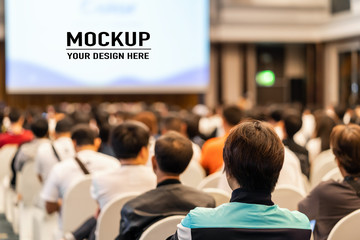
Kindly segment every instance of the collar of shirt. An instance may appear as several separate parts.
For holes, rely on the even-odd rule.
[[[159,183],[158,183],[156,187],[158,187],[171,184],[181,184],[181,182],[179,180],[175,179],[167,179],[163,181]]]
[[[271,193],[264,191],[259,190],[257,191],[249,191],[242,188],[237,188],[239,189],[235,189],[232,193],[232,196],[230,200],[230,202],[239,202],[253,204],[259,204],[266,205],[270,206],[274,204],[271,199]]]

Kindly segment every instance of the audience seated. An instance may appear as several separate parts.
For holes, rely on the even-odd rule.
[[[326,239],[331,230],[340,219],[351,212],[360,208],[360,130],[360,126],[353,124],[336,126],[332,131],[330,138],[330,143],[339,169],[344,178],[342,181],[329,180],[321,183],[314,189],[310,193],[307,198],[300,202],[298,207],[300,211],[307,215],[310,220],[316,220],[314,232],[314,239],[319,240]]]
[[[310,165],[309,161],[308,152],[305,148],[299,145],[295,142],[293,138],[296,133],[301,129],[302,123],[302,119],[300,114],[294,110],[287,110],[283,115],[282,120],[283,118],[284,130],[284,137],[283,141],[284,145],[288,147],[293,153],[295,153],[300,162],[301,168],[302,173],[308,177],[309,179],[310,169]]]
[[[202,148],[202,153],[200,162],[202,166],[205,170],[207,174],[210,174],[220,170],[223,165],[223,149],[225,141],[227,137],[230,132],[231,128],[240,122],[244,116],[242,110],[236,106],[228,106],[223,109],[222,120],[223,118],[223,126],[225,131],[225,135],[221,137],[218,137],[207,140],[204,144]]]
[[[151,168],[145,166],[149,153],[148,147],[149,137],[149,131],[147,127],[141,123],[134,121],[128,121],[115,128],[112,134],[111,143],[117,157],[121,163],[121,167],[104,172],[96,174],[93,177],[91,190],[92,196],[98,203],[100,210],[111,200],[117,196],[125,193],[136,192],[141,193],[155,188],[156,184],[156,177]],[[75,240],[89,239],[94,240],[97,220],[93,217],[87,221],[77,230],[74,233],[66,235],[66,239],[77,239]]]
[[[14,162],[14,166],[15,172],[13,172],[13,177],[11,182],[12,186],[16,186],[16,172],[17,172],[21,171],[23,167],[27,162],[34,161],[35,157],[40,145],[42,144],[50,141],[47,136],[48,132],[48,121],[42,118],[38,118],[40,119],[35,119],[30,126],[31,130],[35,137],[32,141],[25,143],[19,147],[19,148],[13,160]]]
[[[66,159],[71,158],[75,156],[75,152],[73,143],[71,139],[71,129],[73,125],[73,122],[70,118],[66,117],[56,123],[55,132],[55,140],[52,142],[48,141],[42,143],[39,147],[35,157],[35,168],[38,175],[40,181],[42,182],[46,181],[48,175],[55,164]]]
[[[162,136],[156,141],[155,148],[155,155],[152,159],[152,166],[157,178],[157,188],[147,192],[132,200],[125,204],[121,212],[120,233],[117,239],[122,240],[134,240],[138,239],[143,231],[149,226],[160,219],[173,215],[186,215],[192,209],[198,206],[207,207],[215,207],[215,200],[210,196],[201,191],[182,185],[179,180],[179,175],[185,170],[191,159],[192,155],[192,142],[177,132],[170,131]]]
[[[175,131],[183,135],[184,136],[188,137],[186,129],[186,124],[184,120],[181,117],[174,113],[171,113],[171,114],[163,119],[162,124],[161,132],[164,134],[169,131]],[[199,162],[201,157],[201,150],[199,146],[193,142],[191,140],[192,145],[193,153],[191,161],[194,161]]]
[[[72,183],[86,174],[109,170],[117,168],[119,166],[119,162],[114,158],[104,154],[97,152],[101,140],[97,137],[95,132],[87,125],[78,125],[73,130],[71,136],[75,146],[76,156],[73,158],[56,164],[51,170],[42,190],[41,195],[42,198],[45,202],[46,206],[46,210],[49,214],[61,210],[61,200]]]
[[[308,143],[307,142],[306,147],[309,153],[309,158],[311,164],[318,154],[326,150],[330,149],[330,134],[333,128],[336,124],[335,121],[324,112],[320,110],[319,110],[314,113],[315,121],[315,123],[314,138],[310,139]]]
[[[0,147],[1,147],[7,144],[13,144],[20,145],[33,139],[33,135],[31,131],[30,130],[26,130],[23,128],[24,118],[22,115],[21,111],[15,108],[11,108],[10,113],[9,111],[8,117],[10,121],[10,127],[5,133],[1,133],[0,136]]]
[[[176,233],[167,239],[204,239],[208,240],[215,239],[224,239],[228,240],[243,239],[300,239],[298,240],[310,239],[311,231],[309,221],[306,216],[298,212],[280,208],[271,201],[271,193],[274,189],[284,160],[284,148],[281,141],[274,131],[268,124],[252,120],[242,122],[231,131],[226,141],[224,148],[224,162],[226,174],[229,184],[233,191],[230,203],[224,204],[214,209],[199,207],[191,211],[179,225]]]

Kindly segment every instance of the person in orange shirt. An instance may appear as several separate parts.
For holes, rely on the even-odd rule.
[[[238,106],[232,105],[233,106],[228,106],[224,108],[222,113],[223,125],[225,131],[225,135],[221,137],[212,138],[206,141],[202,147],[202,151],[200,163],[205,170],[207,174],[211,174],[221,169],[223,165],[223,148],[228,135],[229,135],[231,128],[238,124],[244,117],[244,113]]]

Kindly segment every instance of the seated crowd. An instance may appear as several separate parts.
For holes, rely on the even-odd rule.
[[[41,203],[36,205],[49,215],[57,211],[60,215],[58,230],[62,232],[61,212],[64,197],[73,184],[86,175],[91,175],[91,196],[98,206],[97,210],[74,231],[62,233],[58,239],[75,240],[96,239],[96,231],[99,215],[106,205],[123,194],[136,193],[137,197],[130,200],[118,211],[121,220],[112,224],[119,230],[117,240],[136,240],[152,224],[168,216],[183,215],[184,219],[178,224],[176,232],[169,239],[310,239],[312,232],[310,221],[315,221],[313,235],[315,240],[326,239],[337,222],[346,215],[360,208],[360,122],[357,109],[348,109],[337,107],[324,110],[301,109],[297,106],[276,105],[246,109],[236,105],[222,107],[220,112],[212,112],[203,106],[197,106],[190,111],[160,103],[149,105],[141,103],[127,104],[123,103],[113,104],[105,103],[98,105],[64,103],[54,107],[48,107],[46,111],[39,108],[31,108],[24,112],[15,108],[6,108],[1,111],[0,151],[7,145],[16,145],[17,149],[9,166],[12,170],[10,186],[16,191],[17,175],[27,163],[34,162],[36,176],[42,185],[40,195]],[[191,164],[197,165],[208,175],[221,174],[217,187],[232,195],[228,204],[217,205],[214,197],[193,185],[188,187],[180,181],[181,177]],[[291,187],[305,197],[298,204],[298,211],[292,211],[279,207],[272,199],[272,193],[280,187]],[[325,152],[329,161],[335,161],[343,179],[314,182],[314,167]]]

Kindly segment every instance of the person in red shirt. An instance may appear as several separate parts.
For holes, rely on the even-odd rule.
[[[33,139],[33,133],[29,130],[27,130],[23,128],[24,118],[19,110],[13,107],[8,115],[11,123],[11,125],[7,132],[0,134],[0,147],[2,147],[7,144],[15,144],[19,146],[20,145]]]
[[[229,135],[231,129],[241,121],[244,116],[243,111],[239,107],[235,106],[228,106],[223,109],[222,117],[223,119],[223,126],[225,131],[225,135],[221,137],[212,138],[206,141],[203,146],[202,149],[201,159],[200,163],[205,170],[207,174],[211,174],[221,169],[223,165],[223,148],[228,135]]]

